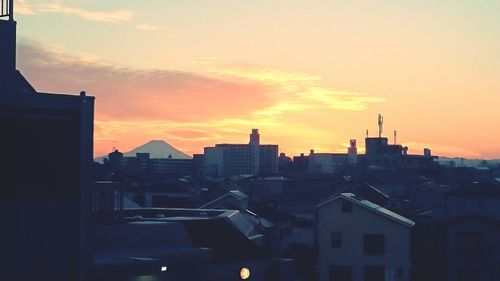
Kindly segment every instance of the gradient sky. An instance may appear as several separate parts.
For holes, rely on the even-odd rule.
[[[281,150],[292,156],[313,148],[318,152],[345,152],[349,139],[356,138],[362,148],[366,128],[374,137],[377,130],[377,113],[384,114],[386,135],[392,139],[392,131],[398,129],[398,143],[409,146],[411,152],[421,154],[423,147],[430,147],[436,155],[500,159],[500,1],[472,0],[409,1],[271,0],[188,0],[52,1],[16,0],[16,19],[18,23],[18,67],[39,91],[77,93],[82,90],[96,97],[95,132],[95,156],[107,154],[114,146],[125,152],[152,139],[162,139],[187,153],[201,153],[204,147],[220,143],[246,143],[251,128],[260,128],[262,143],[279,144]]]

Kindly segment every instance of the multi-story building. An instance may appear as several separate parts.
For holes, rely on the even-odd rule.
[[[316,233],[320,281],[328,280],[349,281],[354,280],[377,281],[403,281],[410,280],[410,233],[414,222],[369,201],[360,199],[351,193],[342,193],[318,205],[316,217]]]
[[[432,156],[430,149],[426,148],[425,147],[423,155],[418,155],[408,154],[408,147],[397,144],[388,144],[388,138],[382,137],[367,137],[365,140],[365,146],[366,152],[364,156],[365,164],[371,169],[386,169],[393,170],[397,169],[414,170],[421,170],[434,169],[438,164],[434,160],[438,158],[437,156]]]
[[[357,163],[357,156],[358,158],[356,142],[355,138],[350,140],[350,145],[347,150],[347,153],[317,153],[311,149],[309,155],[307,172],[313,174],[331,174],[339,172],[343,168],[347,165],[352,165]]]
[[[310,152],[308,166],[308,172],[314,174],[332,174],[339,171],[340,168],[348,164],[348,154],[342,153],[315,153],[313,149]]]
[[[258,174],[268,174],[277,173],[278,169],[278,145],[261,145],[258,129],[252,129],[249,144],[216,144],[215,147],[205,147],[204,152],[204,174],[214,176],[221,176],[225,177],[235,175],[240,175],[245,174],[249,175]]]

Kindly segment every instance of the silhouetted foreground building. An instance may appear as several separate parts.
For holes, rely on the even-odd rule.
[[[2,264],[1,280],[80,280],[84,271],[90,260],[86,243],[90,229],[86,218],[87,202],[86,198],[89,178],[89,168],[93,160],[93,120],[94,98],[86,96],[83,92],[78,96],[42,93],[37,92],[15,67],[16,45],[16,23],[13,19],[13,1],[1,0],[1,6],[10,8],[1,11],[0,16],[7,17],[7,21],[0,19],[0,126],[1,130],[0,145],[2,149],[0,186],[0,211],[3,217],[1,234]]]
[[[205,147],[204,152],[204,158],[203,173],[208,176],[225,177],[236,175],[272,174],[278,172],[278,145],[261,145],[258,129],[252,129],[249,144],[216,144],[215,147]]]

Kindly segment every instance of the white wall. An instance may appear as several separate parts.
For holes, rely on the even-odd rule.
[[[389,269],[395,269],[396,279],[392,280],[404,281],[409,280],[410,260],[410,228],[402,224],[368,210],[353,203],[351,213],[342,213],[341,206],[341,201],[344,200],[339,198],[321,206],[318,210],[317,221],[317,226],[319,253],[319,259],[320,281],[330,280],[330,265],[344,265],[353,267],[353,280],[363,280],[363,270],[365,265],[382,265]],[[364,234],[385,234],[385,250],[383,255],[377,256],[364,255],[363,238]],[[337,249],[331,247],[331,232],[342,232],[342,247]],[[401,279],[397,278],[398,267],[403,269],[403,274]]]

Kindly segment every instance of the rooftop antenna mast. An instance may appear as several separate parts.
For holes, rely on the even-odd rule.
[[[397,130],[394,130],[394,145],[398,144],[397,143]]]
[[[379,138],[381,138],[383,127],[383,118],[382,114],[379,114],[378,116],[378,120],[379,134]]]

